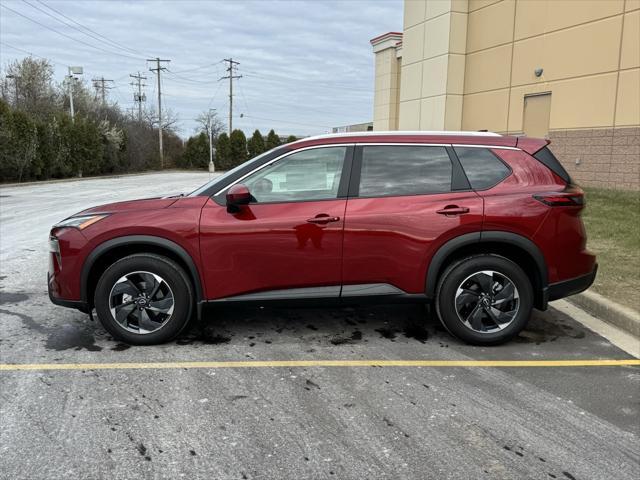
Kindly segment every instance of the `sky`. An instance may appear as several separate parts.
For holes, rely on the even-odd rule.
[[[68,66],[83,66],[85,82],[100,77],[114,80],[108,98],[125,109],[134,107],[130,74],[140,72],[147,77],[145,91],[149,106],[157,105],[157,81],[148,58],[170,59],[161,77],[162,103],[179,116],[178,133],[185,138],[196,130],[195,117],[213,107],[227,125],[229,110],[229,80],[218,80],[227,74],[222,59],[229,58],[239,62],[235,74],[243,77],[234,82],[234,126],[250,134],[257,128],[264,133],[274,127],[279,135],[307,135],[327,133],[332,127],[371,121],[373,114],[374,58],[369,40],[387,31],[402,31],[403,0],[282,1],[268,0],[150,1],[0,0],[0,63],[4,66],[12,60],[24,58],[28,53],[54,61],[55,81],[62,81]]]

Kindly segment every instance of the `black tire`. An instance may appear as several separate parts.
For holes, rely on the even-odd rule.
[[[194,300],[192,285],[182,268],[173,261],[160,255],[143,253],[130,255],[117,261],[107,268],[98,281],[94,296],[94,303],[99,320],[107,331],[115,338],[130,344],[139,345],[151,345],[163,343],[172,340],[185,328],[191,316]],[[164,289],[170,291],[169,303],[173,303],[172,310],[169,314],[162,314],[158,329],[144,333],[134,332],[127,328],[133,328],[128,320],[124,321],[127,326],[120,324],[113,315],[111,309],[111,294],[119,280],[128,275],[137,275],[133,272],[145,272],[162,277]],[[132,304],[132,310],[134,317],[126,316],[135,323],[135,317],[140,309]],[[143,282],[135,284],[135,280],[133,288],[146,286]],[[159,314],[152,312],[145,317],[149,320],[149,315],[160,318]],[[153,279],[145,273],[146,277]],[[160,294],[156,293],[155,299]]]
[[[453,335],[470,344],[479,345],[496,345],[506,342],[518,334],[526,325],[530,318],[533,305],[533,291],[531,283],[524,271],[510,259],[493,254],[477,254],[457,261],[448,266],[438,281],[435,303],[438,316],[446,329]],[[494,289],[500,289],[510,281],[515,288],[515,294],[509,296],[504,291],[504,297],[511,300],[498,299],[500,290],[494,294],[484,295],[479,283],[474,283],[475,278],[489,278],[497,280],[490,283]],[[504,308],[506,312],[495,315],[496,309],[490,309],[493,301],[498,308]],[[456,299],[456,294],[464,284],[467,294],[463,293]],[[492,318],[504,318],[512,318],[507,322],[495,322]],[[484,271],[497,272],[495,276],[480,274]],[[476,277],[479,273],[482,277]]]

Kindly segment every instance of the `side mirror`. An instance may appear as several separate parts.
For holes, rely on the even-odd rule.
[[[236,213],[241,210],[241,206],[249,204],[252,200],[252,196],[247,186],[243,184],[235,184],[227,191],[226,195],[227,211],[230,213]]]

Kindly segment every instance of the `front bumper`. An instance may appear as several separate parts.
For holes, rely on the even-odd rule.
[[[68,300],[57,297],[54,294],[55,287],[53,286],[54,278],[48,271],[47,276],[48,294],[51,302],[57,305],[70,308],[74,308],[86,313],[88,312],[88,307],[86,303],[82,301],[74,300]]]
[[[548,288],[548,300],[551,301],[567,297],[584,291],[592,285],[596,276],[598,268],[598,264],[596,263],[592,272],[572,279],[550,284]]]

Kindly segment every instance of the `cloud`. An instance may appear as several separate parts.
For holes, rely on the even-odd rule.
[[[274,127],[281,134],[311,134],[324,132],[329,127],[372,120],[374,58],[368,40],[387,31],[402,29],[402,0],[284,1],[252,0],[222,1],[141,1],[131,2],[113,1],[21,2],[4,0],[3,5],[75,39],[67,38],[4,8],[0,9],[0,41],[56,62],[56,79],[60,81],[66,72],[65,65],[83,65],[86,79],[103,76],[117,81],[109,97],[125,108],[133,106],[129,73],[147,72],[147,101],[156,105],[156,79],[145,59],[158,56],[171,61],[162,77],[163,105],[178,113],[182,136],[193,133],[196,115],[214,107],[226,122],[228,115],[228,81],[218,79],[227,74],[220,60],[231,57],[240,62],[237,74],[244,76],[234,83],[234,126],[249,133],[257,127],[264,131]],[[25,55],[21,52],[0,44],[0,60],[4,63]],[[82,34],[72,27],[81,28],[69,18],[116,43]],[[68,18],[62,17],[46,7],[47,4]],[[84,45],[81,40],[104,51]]]

